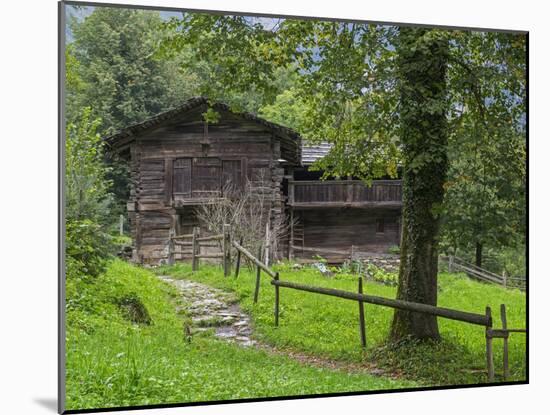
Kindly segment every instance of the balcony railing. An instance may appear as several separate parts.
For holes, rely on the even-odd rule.
[[[359,180],[338,180],[316,181],[301,181],[289,180],[289,197],[288,201],[289,205],[297,207],[338,206],[364,207],[375,206],[400,207],[402,199],[401,180],[373,180],[371,187]]]

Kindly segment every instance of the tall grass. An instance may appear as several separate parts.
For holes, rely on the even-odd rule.
[[[179,297],[172,287],[156,278],[150,271],[116,260],[109,264],[105,273],[94,279],[70,279],[67,283],[67,346],[66,351],[67,409],[102,408],[120,406],[191,402],[217,400],[388,389],[415,386],[414,382],[306,366],[284,356],[275,355],[253,348],[243,348],[220,341],[210,335],[196,336],[188,343],[182,327],[188,317],[176,315],[174,306]],[[150,314],[151,324],[136,324],[127,320],[119,305],[121,298],[138,298]]]

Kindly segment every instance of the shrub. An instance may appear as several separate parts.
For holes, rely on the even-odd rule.
[[[68,278],[77,277],[87,275],[92,276],[96,276],[104,270],[106,260],[110,255],[111,248],[112,246],[109,235],[103,232],[100,225],[88,219],[67,221],[66,228],[66,252],[67,264],[66,273]]]
[[[367,267],[366,274],[368,279],[387,285],[396,286],[398,282],[398,278],[397,274],[385,272],[383,269],[373,264],[367,264],[366,269]]]
[[[400,252],[400,247],[396,245],[393,245],[388,248],[388,252],[389,254],[398,255]]]

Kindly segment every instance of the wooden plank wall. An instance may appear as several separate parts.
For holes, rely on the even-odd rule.
[[[178,223],[183,221],[184,226],[194,223],[193,219],[186,220],[184,215],[189,215],[190,209],[177,208],[179,198],[184,199],[185,195],[173,193],[174,179],[172,167],[177,158],[217,158],[225,160],[241,161],[243,183],[247,177],[255,185],[259,185],[261,178],[268,183],[268,188],[261,190],[270,194],[272,203],[271,222],[274,225],[282,219],[283,202],[281,189],[283,172],[278,160],[281,156],[280,143],[272,132],[252,121],[243,120],[228,112],[223,113],[220,122],[216,124],[209,124],[206,132],[200,115],[206,108],[198,108],[187,113],[180,119],[163,125],[140,136],[132,146],[132,173],[135,184],[131,192],[131,199],[128,205],[131,225],[136,248],[134,257],[137,261],[147,263],[158,263],[168,258],[168,239],[171,228],[175,231]],[[186,168],[176,161],[176,167]]]
[[[295,217],[298,216],[304,230],[304,246],[347,251],[354,245],[357,251],[382,253],[386,253],[390,246],[399,244],[399,224],[400,210],[372,209],[330,208],[324,209],[316,209],[295,211]],[[315,254],[309,252],[305,253],[296,250],[295,255],[299,257],[308,258]],[[383,220],[384,232],[377,232],[377,220]]]

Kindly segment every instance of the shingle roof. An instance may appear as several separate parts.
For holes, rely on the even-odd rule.
[[[318,144],[310,144],[303,140],[302,149],[302,165],[309,165],[328,154],[333,145],[327,142],[322,142]]]

